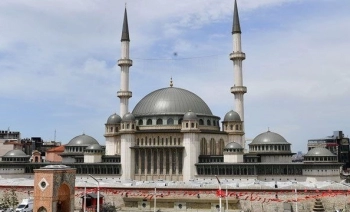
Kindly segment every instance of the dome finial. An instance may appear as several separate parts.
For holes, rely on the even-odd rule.
[[[270,132],[270,130],[268,126],[268,131],[266,132]]]
[[[172,78],[171,76],[170,83],[170,87],[173,87],[173,83]]]

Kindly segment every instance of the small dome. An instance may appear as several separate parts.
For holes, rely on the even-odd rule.
[[[309,152],[305,155],[303,156],[335,156],[335,154],[334,154],[329,150],[325,148],[319,147],[315,147],[317,148],[314,148],[308,151]]]
[[[224,122],[231,122],[229,121],[241,122],[241,119],[238,113],[232,110],[227,113],[226,114],[224,118]]]
[[[194,112],[190,111],[189,111],[186,113],[185,114],[183,117],[184,122],[186,119],[186,121],[193,120],[197,120],[197,116]]]
[[[84,150],[102,150],[102,147],[98,144],[93,144],[89,146]]]
[[[131,122],[135,121],[135,118],[133,114],[129,112],[127,113],[126,113],[123,117],[122,121],[125,122]]]
[[[243,149],[243,147],[239,144],[235,142],[232,142],[228,143],[225,147],[225,149]]]
[[[106,124],[111,124],[115,125],[116,124],[120,124],[122,120],[120,116],[115,113],[110,116],[109,117]]]
[[[70,141],[69,142],[66,146],[86,146],[86,147],[91,145],[92,144],[99,144],[97,140],[90,136],[83,134],[75,137]]]
[[[280,135],[276,133],[269,131],[262,133],[255,137],[251,143],[248,145],[257,144],[290,144]]]
[[[16,149],[15,150],[11,150],[9,151],[4,155],[2,156],[5,157],[29,157],[29,155],[26,155],[22,150]]]
[[[68,169],[71,167],[64,165],[47,165],[47,166],[40,168],[43,169]]]

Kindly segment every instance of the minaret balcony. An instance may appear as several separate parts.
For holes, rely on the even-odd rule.
[[[231,93],[235,94],[238,93],[247,93],[247,87],[243,86],[233,86],[235,87],[231,87]]]
[[[241,52],[237,52],[239,51],[235,52],[234,52],[229,55],[230,56],[230,60],[244,60],[246,58],[245,53]]]
[[[118,66],[130,66],[128,67],[132,66],[132,60],[128,59],[119,59],[118,62]]]
[[[130,91],[119,91],[118,90],[117,95],[119,98],[123,97],[127,97],[128,98],[132,97],[132,92]]]

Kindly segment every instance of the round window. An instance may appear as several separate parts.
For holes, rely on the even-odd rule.
[[[44,181],[43,180],[40,184],[42,188],[45,188],[46,186],[46,182]]]

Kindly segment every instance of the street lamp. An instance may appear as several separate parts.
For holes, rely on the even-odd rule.
[[[156,189],[156,183],[155,181],[154,195],[154,212],[156,212],[156,200],[157,196]]]
[[[221,192],[221,183],[218,177],[217,176],[216,174],[215,176],[218,182],[219,186],[219,212],[221,212],[222,202],[221,197],[222,199],[221,195],[222,197]]]
[[[83,211],[86,212],[86,185],[87,181],[83,181],[85,182],[84,191],[84,206]]]
[[[227,199],[228,196],[227,183],[226,181],[226,198],[225,196],[226,200],[226,209],[228,212],[228,197]]]
[[[88,175],[97,182],[97,187],[98,185],[97,190],[97,212],[100,212],[100,201],[99,192],[100,188],[99,185],[99,181],[94,177],[90,174]]]

